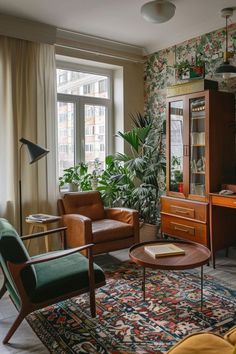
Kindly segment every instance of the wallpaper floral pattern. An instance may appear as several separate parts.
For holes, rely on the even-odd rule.
[[[215,70],[223,61],[223,53],[225,49],[225,29],[221,29],[189,40],[177,45],[157,52],[147,57],[145,68],[145,110],[153,116],[158,117],[159,114],[164,114],[166,105],[166,88],[180,82],[176,78],[175,70],[174,66],[179,63],[186,60],[190,62],[194,62],[196,57],[201,57],[205,64],[205,78],[219,82],[219,90],[233,92],[236,94],[236,78],[231,78],[226,81],[217,79],[214,75]],[[229,38],[229,51],[235,53],[234,57],[230,63],[236,66],[236,23],[229,27],[228,40]]]

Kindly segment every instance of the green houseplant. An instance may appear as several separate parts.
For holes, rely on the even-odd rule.
[[[128,144],[130,148],[130,154],[123,154],[119,153],[115,155],[115,160],[123,163],[125,167],[129,172],[129,177],[133,183],[133,187],[129,188],[129,193],[125,195],[121,195],[120,202],[125,206],[134,208],[139,210],[140,218],[141,221],[146,224],[158,225],[160,220],[159,209],[159,198],[165,188],[165,151],[163,142],[164,124],[164,117],[160,116],[155,119],[148,116],[138,113],[132,116],[134,126],[130,131],[123,133],[119,131],[117,135],[125,140]]]
[[[123,205],[128,206],[128,202],[130,198],[130,194],[134,187],[133,179],[131,174],[128,168],[124,166],[121,162],[116,160],[114,156],[110,155],[105,158],[105,169],[98,177],[98,181],[97,190],[100,191],[103,201],[105,206],[112,207]]]
[[[80,190],[84,191],[93,189],[92,188],[92,184],[93,176],[91,173],[88,173],[88,167],[86,163],[82,162],[81,162],[73,166],[63,170],[65,171],[64,172],[63,176],[59,177],[59,186],[62,187],[66,185],[68,185],[69,189],[69,191],[75,191]]]

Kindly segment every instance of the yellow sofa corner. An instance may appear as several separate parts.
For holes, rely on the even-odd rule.
[[[168,354],[236,354],[236,326],[233,326],[222,338],[222,336],[209,332],[210,333],[204,332],[198,332],[190,335],[186,337],[174,345],[170,350],[165,353]]]

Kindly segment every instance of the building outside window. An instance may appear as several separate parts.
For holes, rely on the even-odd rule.
[[[105,156],[112,151],[109,145],[108,133],[112,122],[111,117],[112,97],[110,89],[112,85],[112,76],[110,70],[102,70],[105,72],[96,74],[94,69],[89,73],[89,67],[84,71],[77,69],[71,69],[68,62],[68,69],[63,62],[63,68],[57,68],[57,90],[58,94],[57,113],[57,128],[58,144],[57,148],[58,154],[58,177],[62,176],[64,169],[72,166],[79,162],[84,162],[88,163],[90,171],[93,169],[94,160],[98,158],[101,163],[104,169],[105,160]]]

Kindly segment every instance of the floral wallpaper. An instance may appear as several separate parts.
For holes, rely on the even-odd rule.
[[[150,114],[158,117],[159,114],[165,112],[166,102],[166,87],[185,81],[179,81],[176,77],[176,72],[175,65],[187,60],[191,63],[196,61],[196,57],[204,61],[205,65],[205,78],[219,82],[219,90],[233,92],[236,94],[236,78],[233,78],[226,80],[219,79],[214,76],[215,69],[223,62],[223,53],[225,49],[225,29],[221,29],[189,40],[166,49],[158,51],[147,57],[145,65],[145,111]],[[228,50],[235,53],[234,58],[231,59],[231,64],[236,66],[236,23],[228,27],[228,37],[229,41]]]

